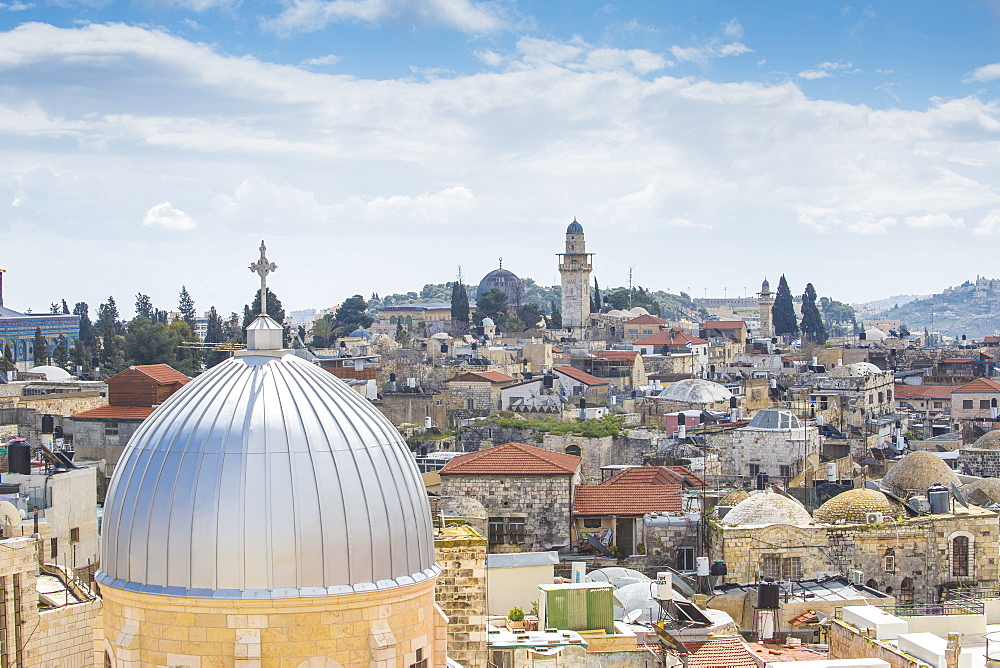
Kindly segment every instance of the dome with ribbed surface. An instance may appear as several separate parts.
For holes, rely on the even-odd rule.
[[[575,218],[574,218],[573,222],[568,226],[567,230],[567,234],[583,234],[584,232],[581,224],[577,222]]]
[[[711,404],[721,402],[728,402],[733,395],[729,390],[720,384],[702,379],[684,379],[670,384],[658,394],[658,398],[694,404]]]
[[[230,598],[275,598],[330,595],[393,588],[434,577],[439,570],[435,563],[429,508],[418,471],[399,432],[372,405],[335,376],[300,358],[279,352],[256,355],[250,352],[217,365],[175,393],[145,421],[129,442],[109,485],[103,523],[100,583],[104,586],[165,595]]]
[[[809,524],[812,519],[804,506],[795,500],[772,491],[768,490],[751,495],[730,510],[722,520],[723,524],[733,526],[755,526],[775,524],[800,525]]]
[[[878,512],[887,518],[899,518],[905,515],[901,507],[889,500],[887,496],[880,491],[864,488],[846,490],[822,504],[813,515],[815,522],[833,524],[841,520],[847,523],[866,523],[866,517],[868,513]]]

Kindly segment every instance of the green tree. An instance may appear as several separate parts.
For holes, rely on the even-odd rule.
[[[462,330],[455,333],[461,334],[467,331],[470,311],[468,295],[463,280],[461,269],[459,266],[458,279],[452,284],[451,305],[451,319],[455,324],[457,329]]]
[[[5,343],[2,356],[0,356],[0,371],[5,373],[17,369],[13,361],[13,355],[9,343]]]
[[[89,317],[89,305],[85,302],[77,302],[74,307],[73,314],[79,315],[80,333],[80,340],[84,347],[88,349],[93,349],[96,344],[96,336],[92,322]]]
[[[777,336],[796,334],[798,330],[797,322],[791,293],[786,279],[783,274],[780,279],[772,309],[772,323],[774,332]]]
[[[186,289],[186,286],[182,285],[182,289],[179,295],[179,304],[178,309],[181,314],[182,318],[188,325],[193,333],[196,327],[196,319],[197,315],[194,302]]]
[[[401,346],[406,347],[410,340],[410,335],[409,331],[404,328],[401,323],[397,323],[397,328],[395,337],[395,341],[401,345]]]
[[[635,307],[641,307],[647,310],[652,315],[660,316],[661,312],[661,308],[660,304],[648,291],[641,287],[635,287],[631,289],[624,288],[613,291],[607,295],[607,302],[610,309],[625,310]]]
[[[335,327],[333,318],[329,313],[322,317],[315,319],[310,327],[309,334],[312,338],[312,346],[316,348],[328,348],[332,340]]]
[[[125,356],[129,365],[161,364],[176,365],[176,341],[168,332],[166,326],[161,323],[154,322],[144,317],[135,317],[129,324],[124,338]]]
[[[50,314],[60,314],[61,312],[61,306],[57,303],[51,303],[50,306]]]
[[[555,300],[550,300],[550,310],[549,327],[553,329],[560,329],[562,326],[561,311]]]
[[[183,346],[187,343],[197,343],[199,338],[192,328],[183,320],[178,320],[166,326],[167,333],[173,343],[175,351],[175,362],[172,366],[177,370],[189,376],[194,376],[202,370],[202,351],[198,348]]]
[[[61,299],[62,314],[70,314],[70,311],[67,303],[65,299]]]
[[[508,306],[506,293],[501,290],[495,288],[484,293],[477,303],[477,308],[474,316],[474,320],[477,326],[481,326],[483,319],[487,317],[491,318],[499,331],[506,331],[508,316]]]
[[[140,317],[152,321],[156,320],[156,312],[148,295],[141,293],[136,294],[135,309],[136,317]]]
[[[591,305],[591,313],[600,313],[602,310],[602,300],[597,278],[595,275],[594,282],[594,287]]]
[[[538,324],[545,316],[543,309],[536,303],[532,302],[522,306],[518,309],[516,314],[518,318],[524,325],[527,331],[538,328]]]
[[[218,344],[224,343],[227,339],[223,321],[217,312],[216,307],[212,306],[209,312],[205,340],[206,343]],[[227,359],[229,355],[225,351],[219,350],[208,350],[205,355],[204,362],[206,367],[210,368],[218,364]]]
[[[373,318],[367,314],[367,302],[359,293],[346,299],[338,308],[334,316],[334,330],[332,334],[334,338],[347,336],[356,329],[370,327],[373,322]]]
[[[98,307],[98,319],[93,329],[100,338],[100,344],[99,355],[103,372],[109,375],[116,373],[125,367],[124,344],[123,334],[125,329],[119,318],[119,314],[113,297],[109,297],[107,302]]]
[[[34,335],[33,346],[33,358],[34,366],[41,366],[47,364],[48,359],[47,346],[46,340],[42,334],[40,327],[36,327]]]
[[[69,365],[69,358],[68,343],[66,338],[63,334],[58,336],[56,345],[53,352],[53,362],[56,367],[65,368]]]
[[[70,360],[75,367],[80,367],[83,371],[88,372],[92,370],[90,362],[90,351],[79,340],[70,348]]]
[[[800,327],[803,334],[807,336],[814,342],[821,345],[827,341],[827,333],[820,313],[816,303],[817,295],[812,283],[808,283],[805,289],[802,300],[802,319]]]

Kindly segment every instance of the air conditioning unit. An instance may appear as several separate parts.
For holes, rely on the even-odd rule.
[[[852,584],[859,586],[863,584],[864,580],[864,575],[863,571],[859,570],[851,570],[851,578]]]
[[[873,524],[882,524],[884,518],[882,512],[866,512],[865,515],[865,523],[870,525]]]

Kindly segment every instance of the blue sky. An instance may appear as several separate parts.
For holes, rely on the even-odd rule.
[[[576,216],[585,227],[601,285],[623,285],[632,267],[637,283],[656,289],[734,295],[784,272],[796,292],[811,280],[820,294],[857,302],[899,293],[930,293],[979,274],[998,276],[991,252],[1000,234],[1000,2],[555,2],[476,2],[469,0],[299,0],[281,3],[198,0],[54,3],[0,0],[0,267],[6,268],[6,306],[38,310],[55,300],[100,302],[112,293],[126,312],[140,290],[166,308],[185,282],[199,308],[236,309],[252,296],[254,280],[246,268],[264,237],[279,268],[272,285],[290,308],[329,306],[356,292],[386,294],[453,279],[458,265],[473,282],[504,258],[505,268],[551,284],[565,226]]]

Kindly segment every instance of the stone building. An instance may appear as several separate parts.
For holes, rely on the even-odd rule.
[[[1000,478],[1000,428],[986,433],[969,446],[963,447],[959,450],[958,463],[958,470],[963,474],[989,478]]]
[[[884,371],[867,361],[838,366],[823,376],[817,376],[810,400],[818,414],[822,411],[828,424],[834,424],[844,431],[848,425],[864,427],[869,419],[886,416],[894,412],[894,376],[892,371]]]
[[[803,461],[819,452],[820,441],[817,427],[802,422],[790,410],[770,408],[759,411],[747,426],[732,430],[727,444],[721,447],[720,458],[722,475],[752,477],[762,472],[786,482],[800,473]]]
[[[501,389],[516,382],[516,378],[497,371],[470,371],[454,377],[445,382],[449,392],[451,405],[455,408],[475,412],[475,415],[487,415],[498,412],[501,408]]]
[[[448,656],[463,666],[486,666],[486,636],[487,590],[486,565],[487,541],[469,525],[453,524],[437,531],[434,544],[436,559],[442,569],[435,590],[435,600],[448,620],[447,646]]]
[[[587,253],[583,226],[574,219],[566,230],[565,252],[557,254],[560,258],[559,269],[561,280],[561,314],[563,326],[576,338],[586,338],[586,328],[590,320],[591,306],[591,291],[592,253]]]
[[[482,504],[488,515],[488,540],[490,552],[533,552],[569,544],[571,533],[571,515],[574,487],[581,482],[581,457],[552,451],[519,443],[507,444],[454,457],[441,471],[441,497],[471,497]]]
[[[998,514],[975,507],[957,507],[954,513],[924,515],[906,518],[893,503],[872,497],[880,492],[859,489],[842,493],[819,508],[812,519],[798,502],[771,492],[755,494],[733,507],[712,530],[713,556],[727,561],[729,582],[755,582],[765,578],[795,580],[835,572],[858,579],[866,585],[895,596],[899,604],[938,602],[945,588],[961,585],[992,587],[998,582]]]
[[[670,326],[667,321],[656,316],[646,314],[627,320],[621,324],[622,335],[621,340],[625,342],[631,343],[652,335]]]
[[[1000,405],[1000,383],[984,378],[978,378],[954,389],[951,394],[951,416],[956,419],[966,421],[991,422],[992,418],[998,415],[998,405]]]
[[[772,323],[772,310],[774,302],[774,296],[770,290],[768,281],[766,279],[762,282],[761,291],[758,295],[760,333],[760,337],[771,339],[774,335]]]
[[[435,603],[434,589],[440,570],[435,560],[430,511],[417,468],[399,431],[343,381],[282,348],[282,326],[262,313],[248,328],[247,349],[207,371],[167,399],[131,439],[110,484],[103,522],[100,583],[105,604],[97,630],[103,666],[267,665],[288,667],[378,665],[400,667],[446,664],[446,620]],[[276,267],[266,261],[262,244],[260,261],[251,266],[261,275],[261,296],[266,292],[265,277]]]
[[[5,346],[9,346],[13,357],[13,361],[18,370],[26,371],[35,366],[34,359],[34,346],[36,329],[40,331],[46,343],[45,355],[51,355],[58,344],[59,337],[64,337],[68,352],[79,340],[79,316],[71,314],[29,313],[22,313],[4,306],[3,293],[3,276],[4,270],[0,270],[0,355]]]

